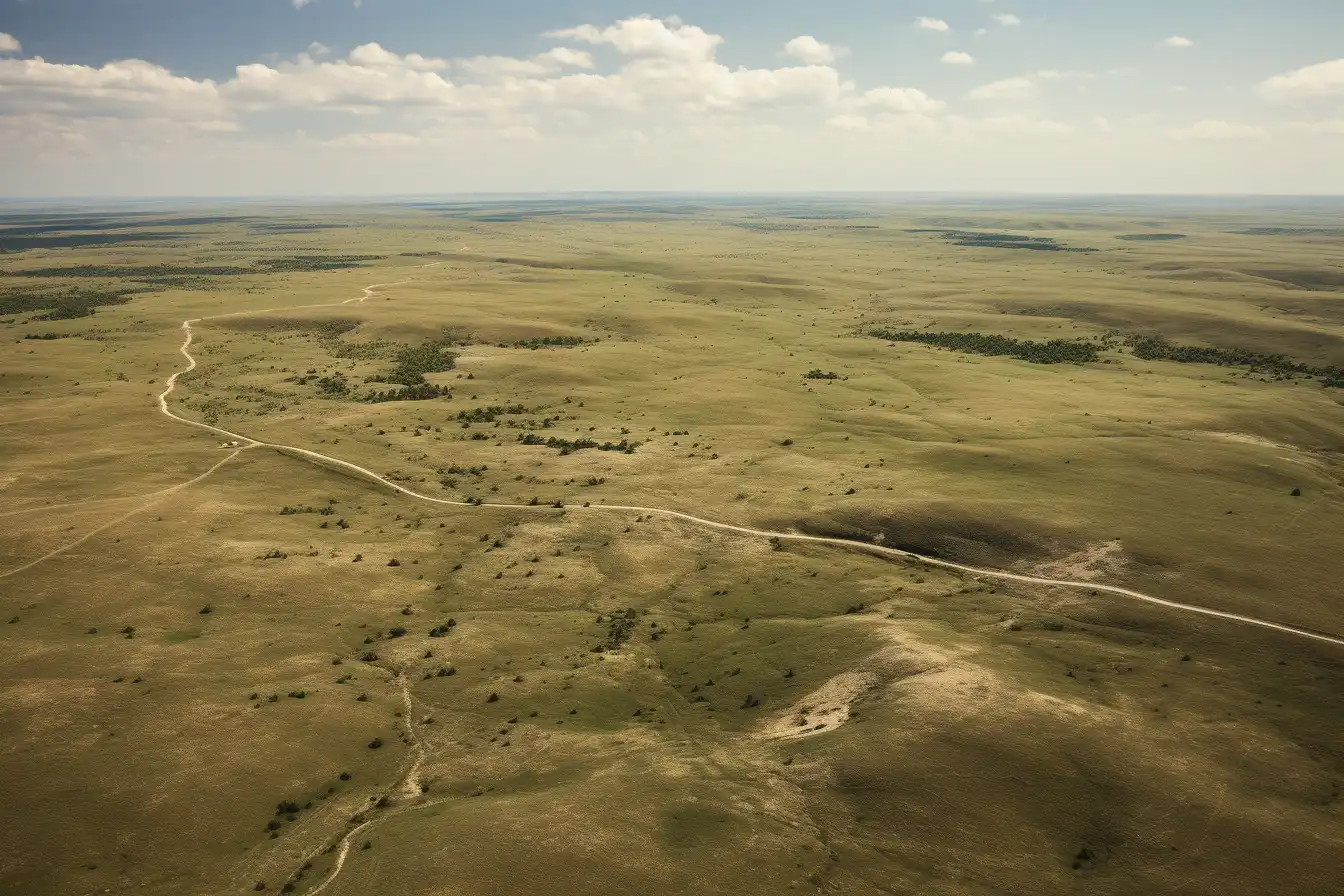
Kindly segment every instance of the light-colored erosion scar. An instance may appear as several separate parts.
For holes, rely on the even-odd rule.
[[[844,672],[830,679],[820,687],[806,696],[770,723],[762,733],[764,738],[776,740],[797,739],[831,731],[843,725],[850,717],[852,703],[878,683],[878,676],[871,672]]]
[[[1085,581],[1118,577],[1127,565],[1122,541],[1117,540],[1089,544],[1080,550],[1060,558],[1035,565],[1033,571],[1040,575],[1055,578],[1066,578]]]

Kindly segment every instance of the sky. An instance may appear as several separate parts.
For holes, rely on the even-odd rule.
[[[1344,194],[1344,2],[1334,0],[657,0],[374,0],[0,0],[0,196],[317,196],[619,191],[764,192],[855,191],[946,191],[972,193]]]

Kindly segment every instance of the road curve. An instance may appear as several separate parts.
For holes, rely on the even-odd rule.
[[[880,556],[913,561],[991,579],[1109,594],[1184,612],[1240,623],[1329,644],[1344,648],[1344,638],[1241,614],[1165,599],[1127,588],[1093,582],[1058,579],[970,566],[881,545],[840,538],[759,529],[720,522],[677,511],[654,507],[603,504],[570,507],[569,510],[633,512],[680,520],[698,526],[754,537],[839,546]],[[188,367],[171,375],[158,399],[159,409],[171,419],[239,442],[244,447],[270,448],[282,453],[349,471],[414,499],[443,506],[503,508],[513,510],[549,511],[553,507],[494,503],[474,504],[429,496],[389,480],[368,469],[344,460],[303,448],[258,440],[179,416],[169,408],[168,397],[174,390],[178,377],[196,368],[197,362],[188,350],[193,342],[192,324],[224,317],[335,306],[365,301],[377,289],[397,284],[377,284],[364,288],[362,296],[342,302],[238,312],[186,320],[181,327],[186,337],[179,351],[188,361]]]

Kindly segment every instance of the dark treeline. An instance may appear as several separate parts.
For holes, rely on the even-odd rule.
[[[58,320],[82,318],[93,315],[98,307],[122,304],[130,301],[134,294],[134,290],[91,289],[71,287],[64,289],[50,290],[21,288],[0,292],[0,314],[20,314],[40,312],[33,320]]]
[[[521,348],[537,349],[555,347],[574,347],[582,345],[587,341],[583,337],[569,336],[554,336],[523,340],[514,343],[514,347]]]
[[[609,441],[601,443],[591,439],[566,440],[554,437],[545,438],[535,433],[524,433],[519,435],[518,441],[524,445],[543,446],[558,450],[561,455],[566,455],[579,451],[591,449],[606,451],[617,451],[627,454],[633,454],[640,444],[623,439],[618,443],[613,443]]]
[[[893,342],[913,342],[970,354],[1011,357],[1037,364],[1074,363],[1089,363],[1099,360],[1100,345],[1083,341],[1058,339],[1042,342],[1019,340],[1001,335],[970,333],[914,331],[897,331],[878,329],[869,332],[871,336]]]
[[[1282,355],[1245,350],[1176,345],[1162,336],[1128,336],[1124,343],[1130,347],[1135,357],[1145,360],[1160,360],[1181,363],[1198,363],[1249,368],[1254,371],[1271,374],[1280,378],[1309,377],[1319,378],[1324,386],[1344,389],[1344,366],[1313,366],[1294,361]]]
[[[117,278],[137,280],[152,279],[168,276],[238,276],[276,273],[321,271],[362,267],[367,262],[383,258],[375,255],[347,255],[327,256],[303,255],[257,260],[250,266],[228,265],[98,265],[88,264],[0,271],[0,276],[34,278],[74,277],[83,278]]]

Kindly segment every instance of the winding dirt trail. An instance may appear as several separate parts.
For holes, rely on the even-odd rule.
[[[886,557],[913,561],[989,579],[1109,594],[1175,610],[1258,627],[1337,646],[1344,647],[1344,638],[1251,616],[1166,599],[1123,587],[1092,582],[1052,578],[971,566],[881,545],[839,538],[760,529],[721,522],[678,511],[654,507],[604,504],[566,507],[573,511],[619,512],[655,515],[725,532],[755,537],[836,546]],[[494,503],[471,504],[426,495],[389,480],[362,466],[304,448],[262,441],[182,417],[172,412],[167,399],[174,390],[178,377],[196,368],[197,362],[188,350],[193,342],[192,324],[227,317],[360,303],[371,297],[375,290],[408,282],[402,281],[364,287],[362,296],[342,302],[228,313],[184,321],[181,328],[186,337],[179,351],[188,360],[188,367],[168,377],[167,387],[158,397],[160,410],[173,420],[239,441],[246,447],[268,448],[290,455],[350,472],[417,500],[443,506],[500,508],[515,511],[551,511],[553,507]]]

